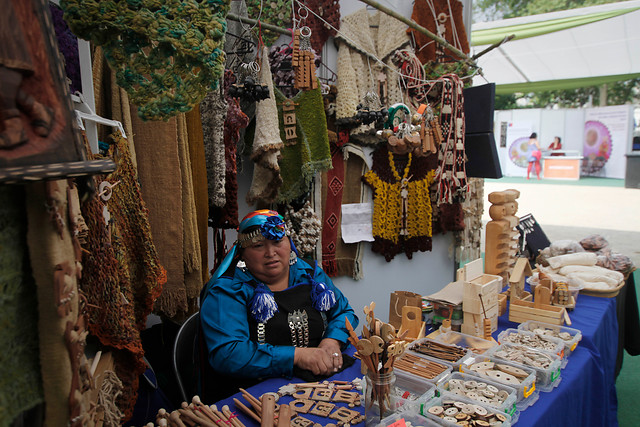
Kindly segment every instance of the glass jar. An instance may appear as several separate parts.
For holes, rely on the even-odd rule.
[[[386,373],[367,372],[366,377],[366,384],[364,388],[365,400],[365,426],[375,426],[379,424],[382,419],[396,412],[395,389],[396,378],[392,370]]]

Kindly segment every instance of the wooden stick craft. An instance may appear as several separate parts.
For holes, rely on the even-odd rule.
[[[345,317],[345,324],[349,333],[349,341],[358,350],[357,354],[366,368],[372,386],[368,387],[366,391],[369,397],[369,407],[377,402],[381,420],[384,416],[385,411],[391,408],[390,395],[390,384],[382,383],[381,379],[385,378],[393,372],[393,366],[396,358],[404,352],[406,344],[401,337],[397,337],[395,328],[376,319],[374,313],[375,305],[373,301],[369,306],[365,306],[364,311],[366,319],[362,334],[365,338],[359,339],[348,319]]]

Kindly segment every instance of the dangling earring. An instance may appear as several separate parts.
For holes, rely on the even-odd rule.
[[[297,258],[298,258],[295,252],[293,250],[291,251],[290,252],[289,265],[291,266],[295,264],[297,262]]]

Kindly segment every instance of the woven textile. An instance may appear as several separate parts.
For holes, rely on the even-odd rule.
[[[189,146],[189,154],[191,165],[194,199],[196,214],[196,222],[198,233],[201,262],[202,262],[201,269],[203,283],[208,280],[207,262],[208,258],[208,228],[207,223],[208,213],[207,174],[204,153],[203,130],[199,106],[195,106],[193,110],[185,114]]]
[[[73,372],[69,352],[64,339],[67,321],[74,324],[78,313],[78,301],[77,294],[70,299],[69,306],[72,311],[63,318],[58,314],[58,304],[61,296],[56,293],[54,274],[57,265],[66,264],[71,265],[68,288],[77,291],[76,282],[77,273],[74,250],[68,223],[67,180],[57,180],[44,183],[34,183],[26,186],[27,238],[33,277],[37,285],[39,350],[40,350],[40,368],[44,393],[45,406],[45,418],[48,425],[68,425],[70,413],[70,405],[69,398],[71,389]],[[44,207],[49,206],[49,210]]]
[[[279,163],[283,182],[277,198],[279,202],[289,202],[302,196],[309,191],[315,174],[329,169],[331,165],[331,155],[329,146],[327,126],[324,110],[324,103],[320,88],[312,90],[299,92],[292,100],[295,106],[297,143],[293,145],[287,145],[282,150],[282,157]],[[282,111],[282,103],[287,100],[282,93],[276,89],[276,99],[278,107],[281,135],[284,139],[284,121]]]
[[[411,18],[413,21],[426,28],[433,33],[439,35],[451,44],[460,50],[465,53],[469,53],[469,48],[466,31],[464,25],[462,12],[464,7],[461,2],[457,0],[429,0],[427,1],[415,2]],[[436,49],[437,43],[430,38],[414,29],[409,28],[406,32],[410,33],[415,41],[415,48],[417,56],[423,64],[428,61],[436,61]],[[447,49],[442,48],[445,56],[448,60],[447,62],[459,59]],[[437,27],[439,16],[443,19],[444,32],[440,35]]]
[[[118,401],[118,405],[127,418],[131,416],[138,385],[138,375],[145,370],[140,333],[146,326],[146,320],[166,281],[165,271],[160,264],[151,234],[149,216],[129,155],[127,141],[119,136],[115,136],[113,150],[117,150],[117,170],[104,179],[112,183],[120,181],[112,190],[112,196],[106,203],[96,196],[83,206],[83,213],[89,229],[83,260],[83,275],[80,284],[89,304],[87,309],[90,332],[99,338],[101,343],[115,348],[116,371],[123,384],[123,392]],[[105,227],[103,210],[106,205],[111,217],[110,228]]]
[[[126,91],[120,87],[115,82],[115,73],[106,63],[101,47],[96,47],[92,59],[92,72],[94,88],[94,94],[95,110],[97,114],[103,117],[107,117],[121,122],[124,128],[129,146],[131,159],[134,169],[137,170],[137,161],[135,153],[134,136],[131,113],[131,108]],[[104,141],[108,139],[111,129],[103,126],[99,127],[99,140]]]
[[[175,117],[165,122],[144,122],[139,117],[132,115],[133,128],[136,136],[135,143],[138,162],[138,172],[143,199],[149,211],[149,220],[154,241],[161,264],[167,271],[167,281],[161,295],[155,303],[154,310],[171,318],[180,313],[186,313],[188,309],[186,291],[184,283],[183,240],[182,202],[183,192],[177,138],[177,121]]]
[[[336,103],[336,119],[350,118],[356,115],[358,105],[368,91],[375,91],[387,107],[395,103],[404,101],[397,74],[391,70],[396,68],[392,61],[392,53],[408,45],[409,39],[406,33],[406,25],[394,18],[380,12],[370,15],[365,7],[343,18],[340,30],[342,34],[335,35],[339,45],[338,60],[338,91]],[[375,128],[373,124],[359,126],[351,131],[351,141],[363,144],[376,144],[382,141],[375,133]],[[365,51],[381,59],[388,67],[384,67],[375,60],[367,58]],[[379,86],[385,87],[386,93],[379,94]]]
[[[464,217],[464,229],[461,233],[456,233],[456,249],[455,260],[461,262],[468,262],[480,258],[482,250],[481,245],[482,219],[484,195],[484,178],[469,178],[469,196],[462,204],[462,210]]]
[[[259,82],[268,86],[270,97],[258,102],[256,108],[256,123],[251,158],[255,162],[252,182],[246,200],[249,205],[254,205],[259,202],[270,203],[275,201],[279,189],[282,184],[281,169],[278,162],[283,143],[278,125],[278,110],[268,58],[268,48],[263,46],[260,53],[261,61],[259,75]]]
[[[373,229],[374,241],[372,245],[372,250],[385,256],[386,261],[391,261],[397,253],[404,252],[410,260],[414,251],[430,251],[432,240],[432,211],[429,186],[434,182],[435,169],[435,156],[422,157],[410,156],[408,161],[392,156],[386,145],[374,151],[372,170],[364,174],[363,181],[371,187],[373,191],[374,210],[373,217]],[[407,202],[406,228],[407,234],[401,235],[402,214],[401,189],[401,179],[407,179],[406,189],[408,193]]]
[[[329,276],[333,277],[337,276],[336,249],[340,226],[342,199],[344,187],[344,178],[345,166],[342,151],[335,143],[331,143],[332,167],[323,178],[323,195],[322,199],[324,203],[323,214],[322,243],[322,268]]]
[[[309,13],[307,18],[304,23],[311,29],[311,45],[317,54],[321,53],[325,43],[330,36],[335,36],[336,32],[333,28],[340,29],[340,5],[338,0],[306,0],[305,5],[319,16],[330,25],[328,25],[313,14]]]
[[[160,120],[188,111],[202,100],[208,91],[216,87],[224,69],[225,55],[222,49],[226,30],[226,17],[229,7],[229,0],[209,0],[205,2],[194,0],[139,0],[135,1],[115,0],[62,0],[60,4],[64,11],[65,20],[76,35],[103,47],[107,60],[116,71],[117,81],[129,94],[133,103],[139,106],[138,114],[146,120]]]
[[[211,227],[225,229],[236,228],[239,226],[238,217],[238,194],[237,171],[237,147],[240,140],[240,131],[249,125],[249,118],[242,110],[237,99],[228,96],[228,91],[232,72],[228,71],[226,75],[224,89],[228,107],[224,126],[225,166],[225,185],[226,203],[222,208],[214,207],[210,210],[209,224]]]
[[[184,284],[188,307],[185,315],[189,315],[197,310],[197,300],[202,287],[202,275],[201,271],[202,265],[199,234],[197,220],[192,173],[189,151],[186,119],[185,114],[177,115],[178,147],[183,194],[182,202],[183,240]]]
[[[320,237],[322,227],[320,219],[316,214],[311,206],[310,201],[307,201],[300,209],[296,210],[291,206],[287,206],[283,216],[287,229],[290,233],[290,237],[301,256],[307,256],[312,254]]]
[[[208,93],[204,99],[200,106],[203,129],[208,186],[209,203],[211,207],[222,207],[226,203],[225,188],[225,176],[226,170],[224,136],[224,125],[227,112],[227,103],[223,95],[219,89]]]
[[[0,296],[0,322],[2,333],[0,333],[0,380],[0,426],[9,426],[17,415],[43,401],[43,394],[39,363],[37,295],[28,256],[26,236],[27,228],[24,194],[23,186],[5,186],[0,187]]]
[[[444,203],[451,204],[465,199],[468,192],[466,170],[465,137],[465,118],[462,80],[456,74],[449,74],[441,77],[442,85],[440,107],[440,122],[442,130],[443,140],[438,151],[438,168],[436,172],[437,192],[437,202],[438,206]]]

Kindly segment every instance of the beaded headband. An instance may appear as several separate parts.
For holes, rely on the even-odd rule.
[[[285,223],[282,217],[274,211],[266,210],[252,212],[245,218],[240,225],[238,234],[237,243],[241,248],[245,248],[251,245],[266,239],[273,240],[279,240],[287,235]],[[243,229],[253,228],[254,226],[258,227],[247,233],[242,232]]]

